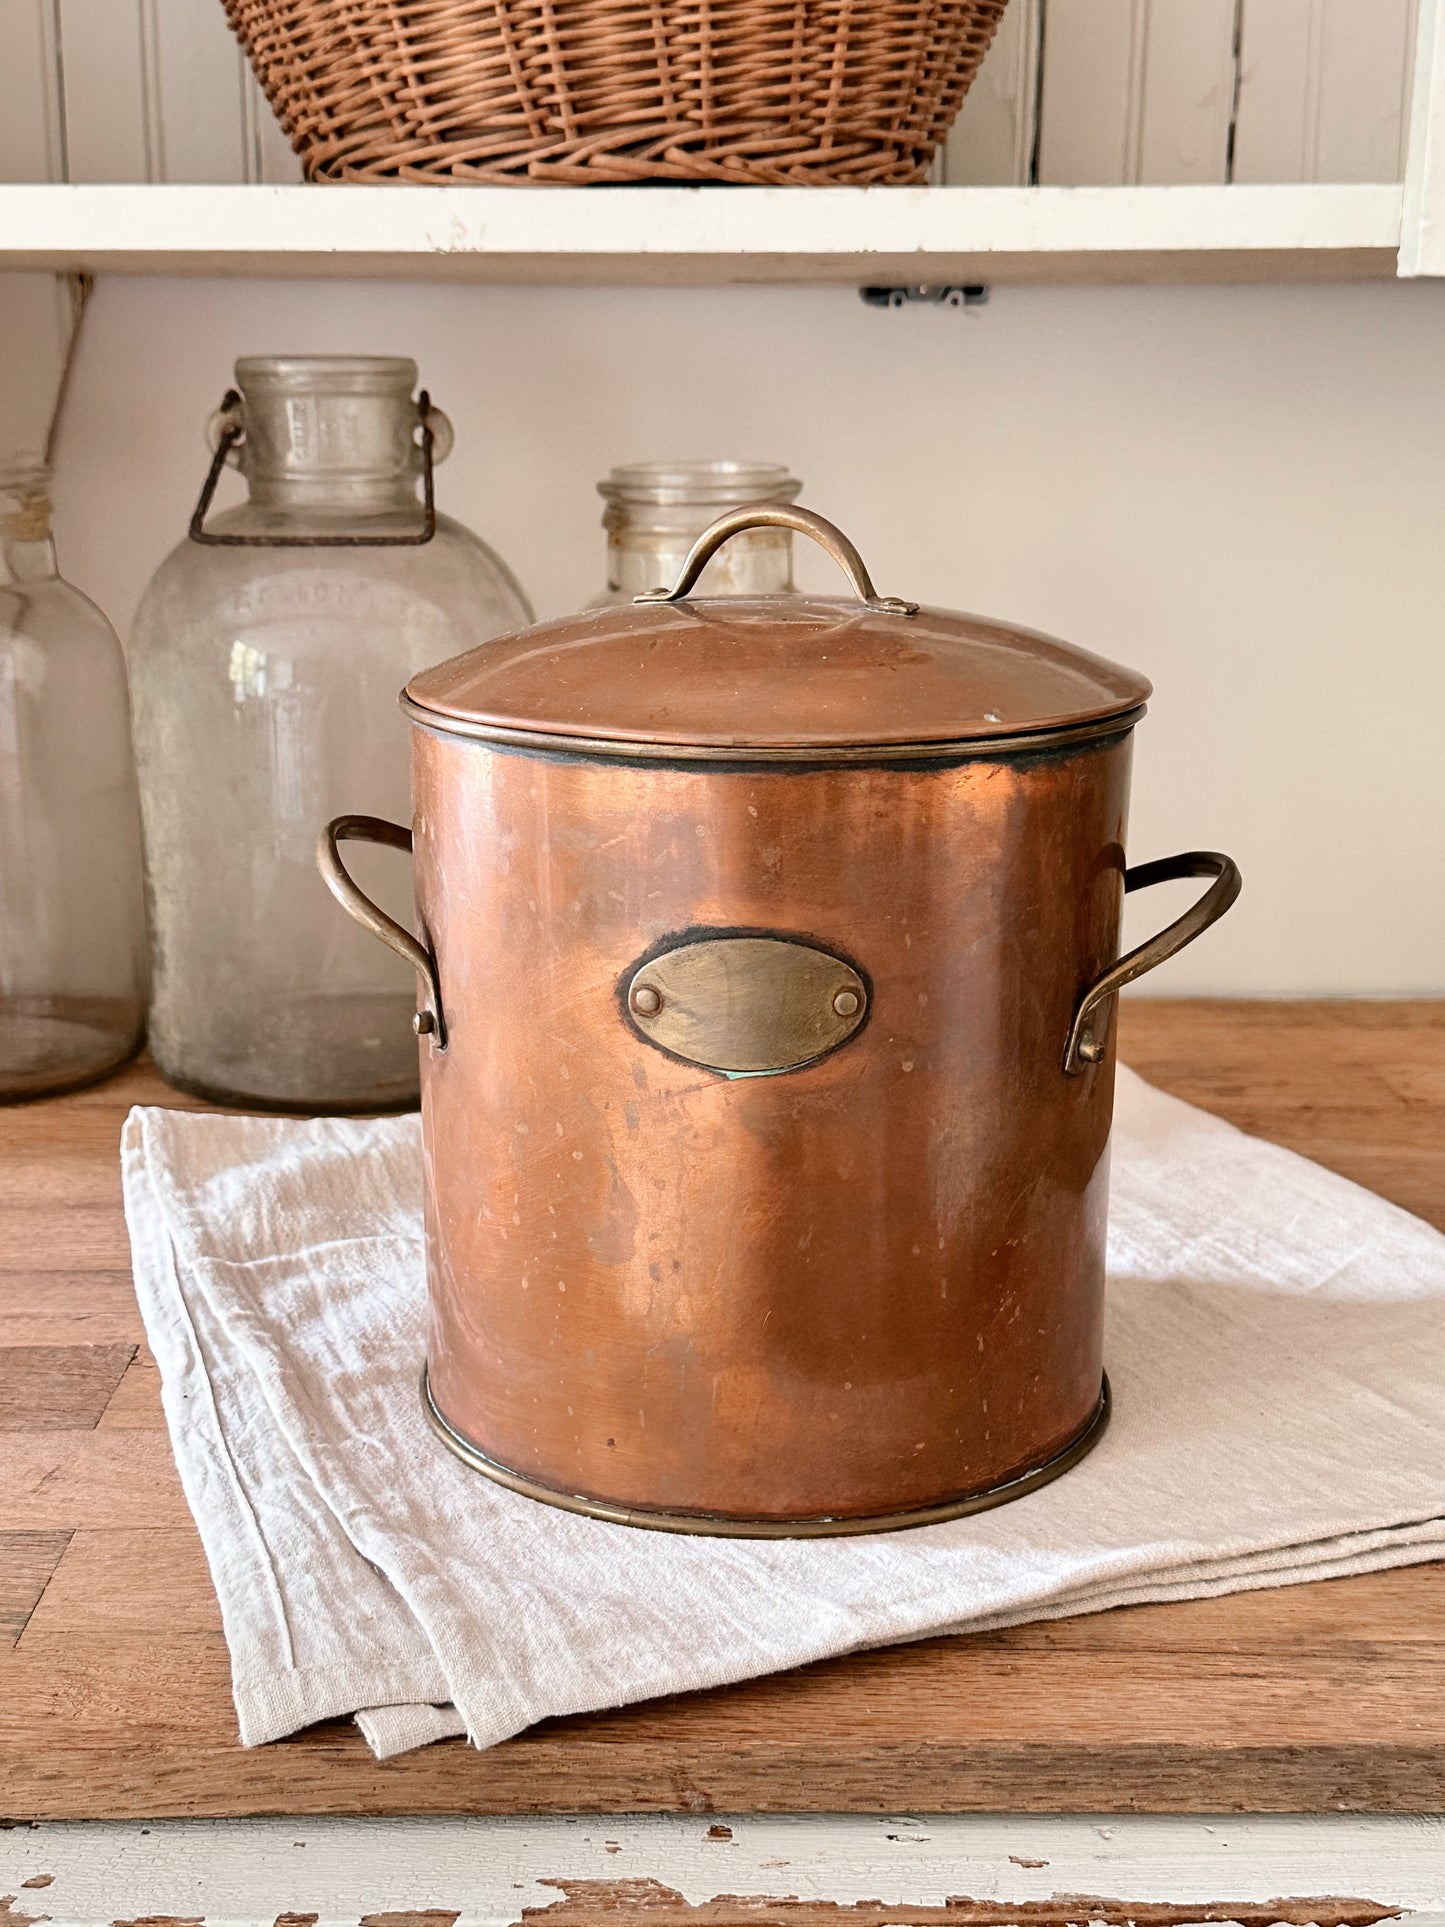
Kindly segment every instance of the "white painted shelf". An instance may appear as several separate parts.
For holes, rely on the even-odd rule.
[[[708,285],[775,282],[894,283],[1330,280],[1392,277],[1401,240],[1401,185],[1387,184],[1224,186],[833,188],[813,189],[184,185],[11,185],[0,187],[0,268],[159,274],[387,277],[465,281]]]

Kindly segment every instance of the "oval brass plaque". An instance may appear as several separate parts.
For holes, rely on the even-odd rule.
[[[642,963],[623,978],[623,999],[632,1022],[645,1038],[670,1054],[705,1068],[736,1075],[773,1073],[797,1068],[835,1049],[858,1029],[867,1013],[867,988],[858,973],[841,959],[809,943],[771,936],[727,936],[689,941]]]

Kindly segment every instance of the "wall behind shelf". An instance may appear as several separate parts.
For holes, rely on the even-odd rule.
[[[1402,178],[1419,0],[1168,0],[1013,0],[946,147],[943,174],[950,183],[1079,185],[1382,181]]]
[[[941,161],[949,182],[1081,184],[1393,180],[1401,177],[1417,0],[1012,0]],[[4,0],[0,7],[0,181],[286,181],[300,178],[296,163],[227,26],[220,0]]]
[[[850,530],[884,590],[995,613],[1063,635],[1145,669],[1158,693],[1138,736],[1131,852],[1136,859],[1198,845],[1229,849],[1244,866],[1247,893],[1227,921],[1150,982],[1161,994],[1445,994],[1445,759],[1438,750],[1445,689],[1438,555],[1445,518],[1445,284],[1278,288],[998,290],[983,310],[877,312],[843,289],[566,290],[105,280],[98,285],[80,345],[58,451],[57,514],[64,569],[126,628],[147,575],[182,532],[206,465],[201,430],[241,351],[409,352],[458,428],[457,452],[438,477],[441,505],[477,528],[514,564],[544,615],[577,607],[602,584],[603,552],[595,481],[617,461],[711,454],[784,460],[805,480],[804,500]],[[1152,891],[1132,913],[1140,935],[1189,894]],[[827,561],[807,556],[808,585],[830,585]]]

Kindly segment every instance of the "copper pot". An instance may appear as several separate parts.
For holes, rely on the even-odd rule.
[[[470,1465],[522,1493],[611,1520],[684,1531],[776,1536],[867,1531],[940,1520],[1014,1498],[1067,1469],[1099,1438],[1108,1410],[1102,1342],[1114,993],[1221,916],[1240,888],[1229,858],[1198,852],[1126,871],[1124,839],[1131,734],[1150,687],[1139,675],[1037,634],[875,595],[857,551],[834,527],[804,510],[766,505],[724,515],[697,543],[674,589],[497,640],[413,679],[402,701],[413,726],[414,829],[341,817],[322,835],[321,867],[337,898],[417,967],[431,1320],[424,1398],[440,1437]],[[709,557],[731,534],[767,523],[814,535],[847,571],[857,598],[685,599]],[[343,870],[336,845],[347,837],[414,847],[420,941],[376,911]],[[1176,924],[1117,962],[1123,892],[1170,877],[1208,875],[1212,887]]]

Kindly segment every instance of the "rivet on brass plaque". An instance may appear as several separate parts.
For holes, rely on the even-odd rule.
[[[859,1028],[867,1014],[867,989],[859,973],[841,959],[807,942],[771,936],[728,936],[686,942],[642,963],[623,977],[623,1002],[639,1034],[674,1056],[706,1068],[737,1075],[772,1073],[798,1068],[837,1048]]]

